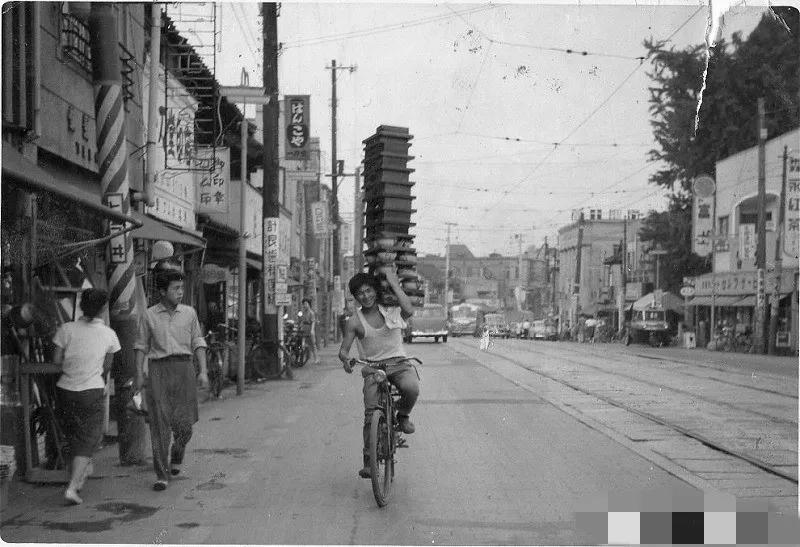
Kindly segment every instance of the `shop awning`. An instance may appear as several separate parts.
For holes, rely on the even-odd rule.
[[[34,191],[46,191],[59,197],[79,204],[108,218],[132,224],[137,227],[143,225],[139,220],[123,214],[107,207],[100,202],[100,197],[74,185],[67,180],[60,180],[37,165],[27,160],[9,144],[4,142],[2,146],[2,168],[3,178],[10,177],[9,182]]]
[[[263,267],[261,262],[263,261],[250,258],[246,259],[248,266],[255,269],[259,271],[262,271]]]
[[[735,303],[734,306],[739,307],[754,307],[756,304],[756,299],[755,295],[750,295],[742,298]]]
[[[742,298],[741,296],[732,296],[726,295],[724,296],[717,296],[714,298],[711,296],[699,296],[692,299],[689,303],[690,306],[710,306],[715,305],[716,307],[731,306],[736,306],[737,304]]]
[[[162,240],[201,248],[205,248],[206,244],[205,239],[193,233],[170,226],[156,219],[134,211],[130,214],[141,223],[141,227],[131,232],[134,238],[153,240]]]

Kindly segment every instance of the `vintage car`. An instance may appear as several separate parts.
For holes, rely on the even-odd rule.
[[[405,331],[404,341],[411,344],[415,338],[433,338],[434,342],[442,341],[447,342],[449,332],[448,328],[447,315],[444,307],[438,304],[427,304],[420,308],[416,309],[413,317],[409,318],[407,322],[408,326]]]

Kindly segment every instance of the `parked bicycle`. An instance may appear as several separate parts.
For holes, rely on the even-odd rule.
[[[284,331],[283,342],[281,346],[284,356],[292,367],[299,368],[303,367],[309,360],[311,351],[306,342],[306,338],[293,320],[284,317]]]
[[[219,399],[225,382],[224,373],[225,337],[220,337],[219,333],[215,330],[209,330],[205,338],[207,344],[206,355],[207,373],[209,381],[209,395]],[[223,323],[217,326],[227,328]]]
[[[349,361],[351,366],[362,365],[361,376],[366,377],[373,374],[379,377],[379,408],[372,412],[368,444],[372,490],[378,506],[383,507],[388,503],[395,472],[395,456],[397,448],[407,448],[407,442],[398,428],[395,407],[400,394],[395,386],[389,382],[385,370],[387,364],[380,362],[369,362],[353,358]],[[417,358],[409,357],[408,360],[415,361],[421,366],[422,362]]]

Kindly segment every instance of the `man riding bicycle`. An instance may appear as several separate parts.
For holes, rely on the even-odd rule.
[[[339,353],[339,357],[347,374],[352,372],[349,356],[352,343],[356,341],[360,359],[385,364],[386,377],[397,388],[401,395],[397,408],[397,426],[403,433],[410,434],[416,429],[408,418],[419,394],[418,378],[415,368],[408,360],[403,347],[402,332],[406,326],[405,319],[413,315],[413,305],[402,289],[396,273],[392,267],[381,267],[380,272],[384,274],[399,303],[399,307],[385,307],[377,303],[379,285],[376,278],[365,273],[358,273],[348,282],[348,288],[360,306],[347,322]],[[365,406],[363,467],[358,474],[363,478],[370,478],[368,450],[371,414],[379,405],[378,379],[371,375],[364,377],[363,393]]]

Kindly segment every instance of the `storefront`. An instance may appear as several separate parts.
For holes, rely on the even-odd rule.
[[[60,368],[52,364],[52,337],[59,325],[76,318],[82,291],[87,288],[107,288],[107,266],[108,220],[123,224],[125,233],[141,227],[142,221],[114,211],[101,204],[99,196],[74,183],[67,172],[62,177],[27,160],[11,146],[4,142],[2,154],[2,258],[3,264],[2,309],[2,444],[15,446],[17,468],[30,480],[50,480],[53,469],[60,480],[63,476],[63,458],[57,441],[56,426],[53,421],[54,387]]]
[[[755,317],[757,278],[755,271],[708,273],[691,279],[695,289],[694,297],[687,304],[694,308],[693,328],[697,334],[697,347],[704,347],[724,332],[730,332],[735,336],[751,337],[756,328]],[[797,286],[798,268],[784,270],[781,276],[777,304],[773,306],[776,279],[774,274],[767,274],[765,281],[765,290],[767,313],[768,318],[774,311],[778,316],[776,339],[776,348],[782,353],[797,353]]]

